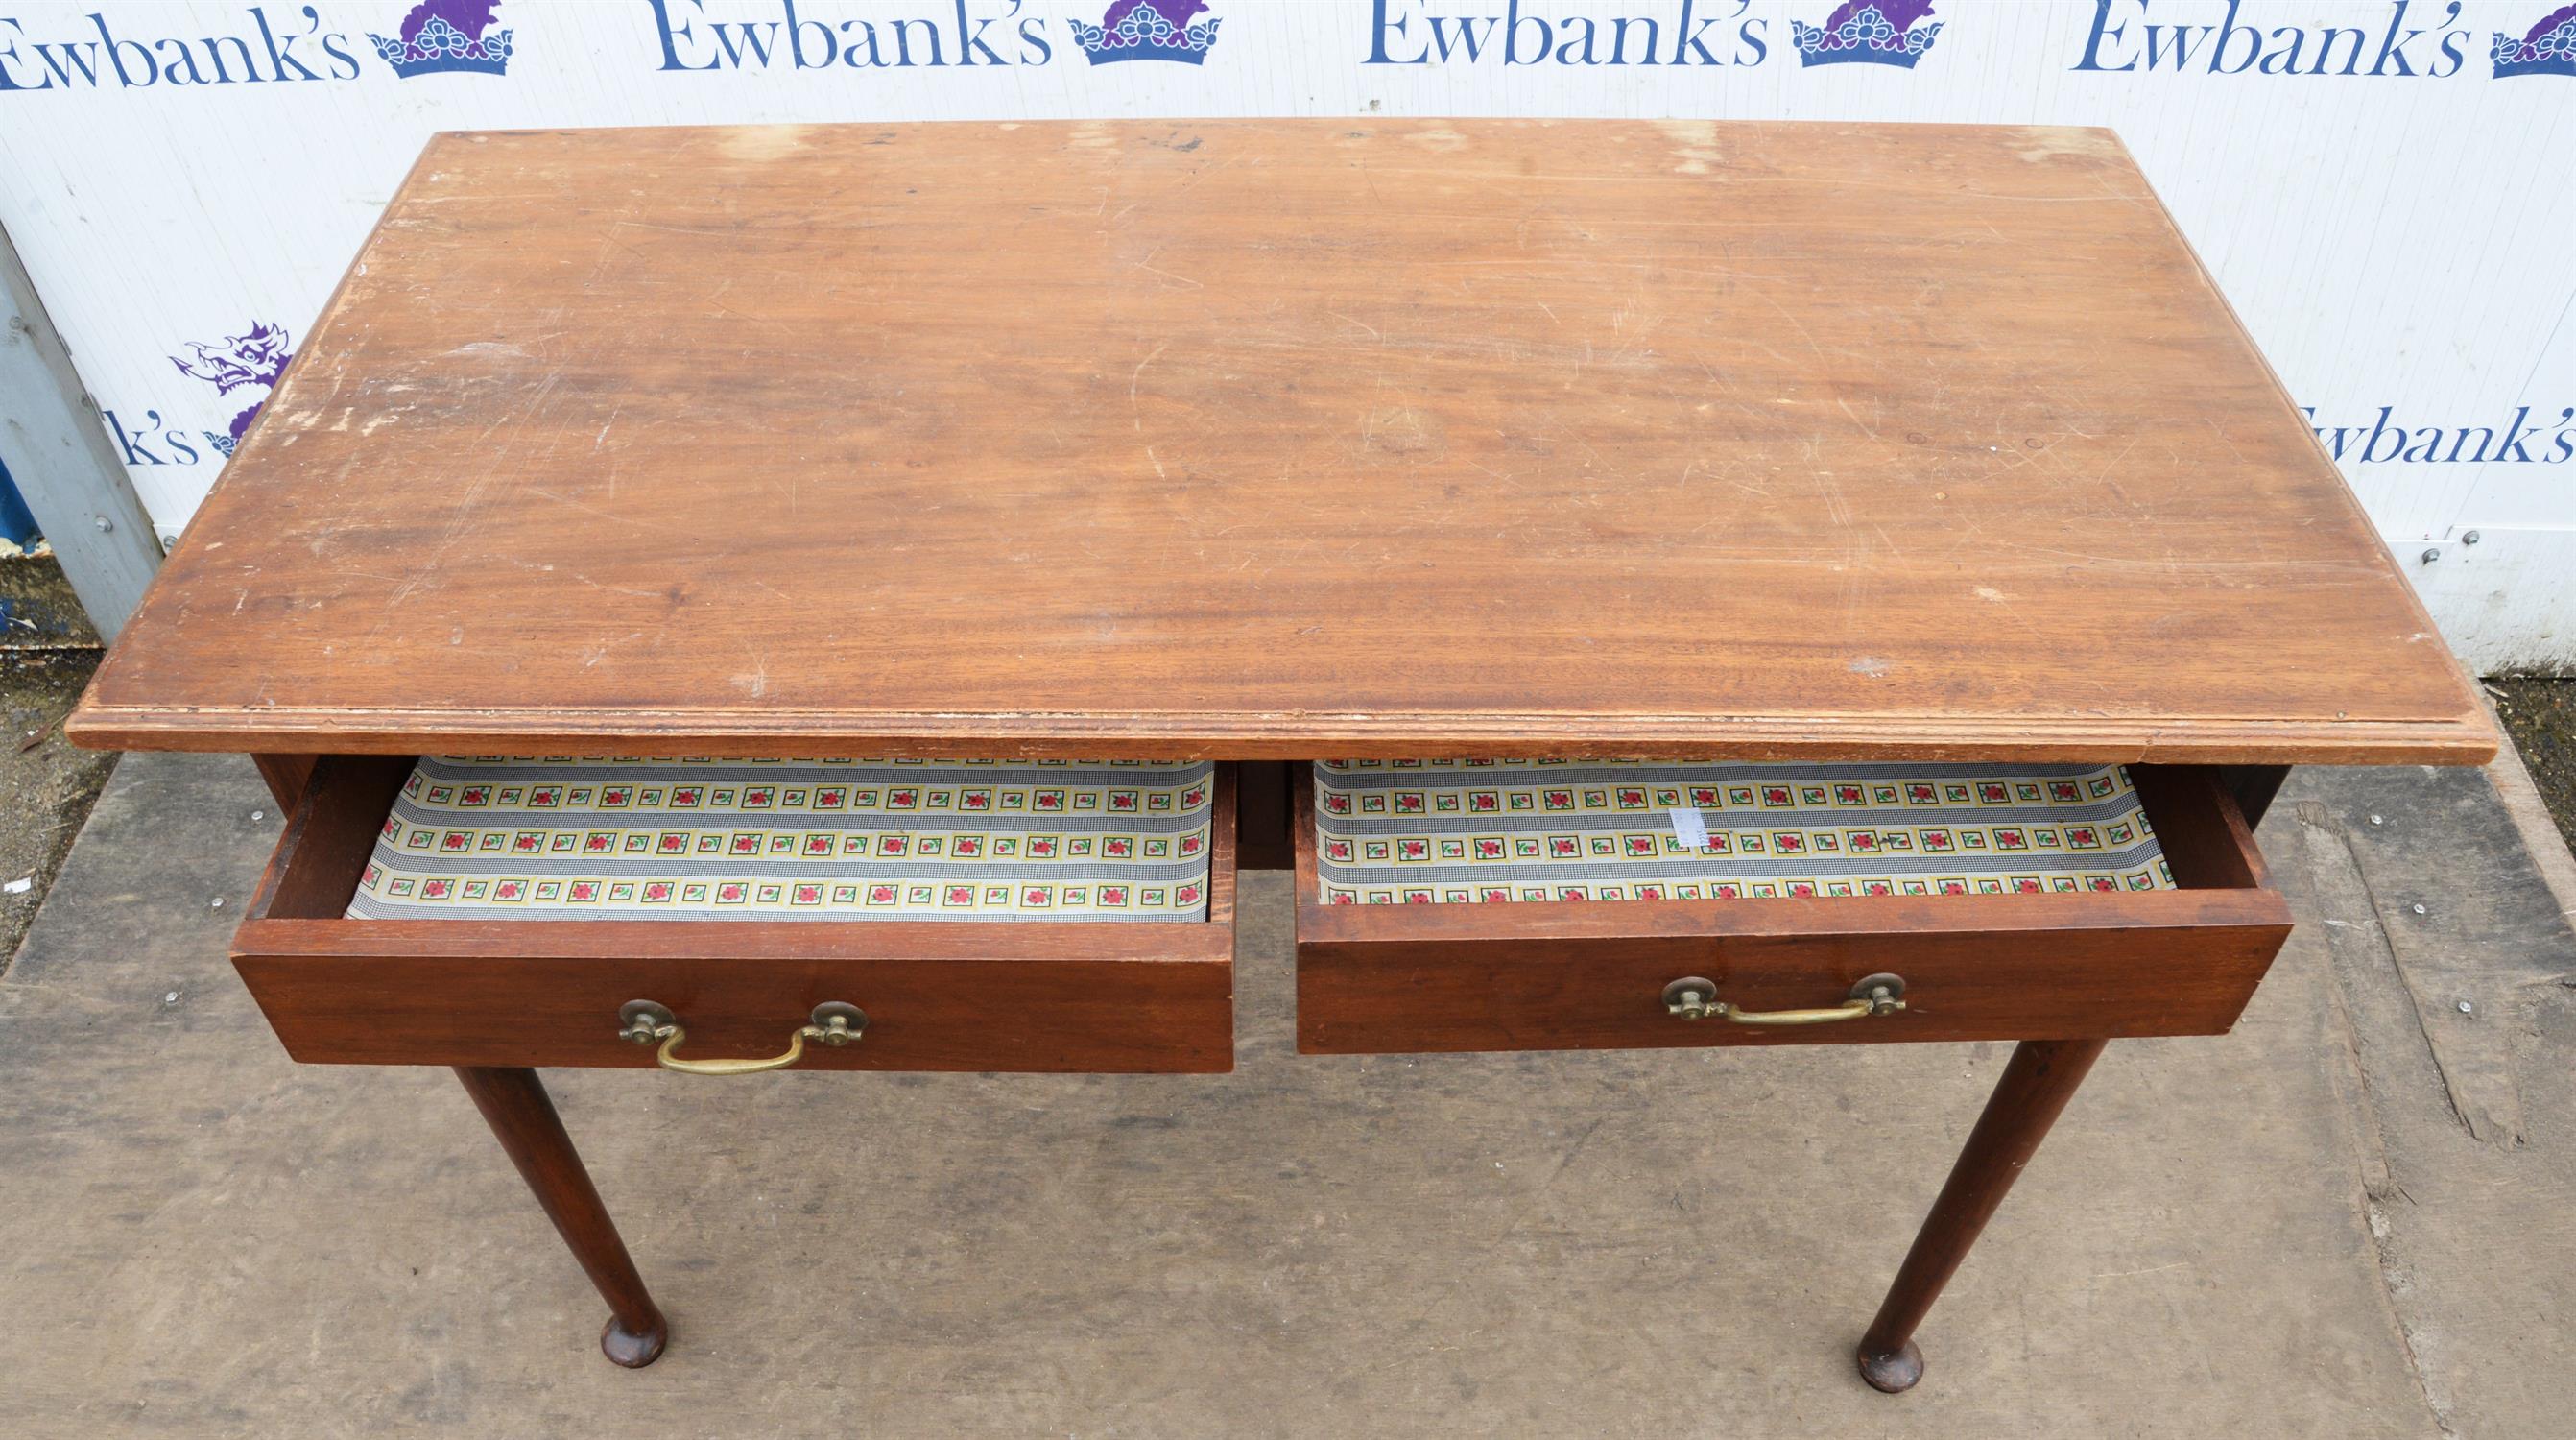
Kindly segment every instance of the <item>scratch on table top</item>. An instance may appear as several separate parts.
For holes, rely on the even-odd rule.
[[[1143,260],[1130,262],[1133,267],[1195,289],[1205,288],[1202,282],[1157,267]]]
[[[700,226],[680,225],[622,217],[611,222],[610,230],[638,229],[676,234],[699,235],[725,239],[734,239],[740,236],[739,228],[731,226]]]
[[[498,481],[521,433],[514,426],[489,463],[472,479],[451,506],[450,517],[437,541],[401,585],[386,599],[378,629],[405,600],[443,567],[448,554],[479,517],[479,503],[484,493]],[[561,369],[550,372],[538,386],[523,411],[527,418],[541,413],[560,380]],[[489,435],[513,415],[497,417],[483,435]]]
[[[1157,344],[1136,366],[1132,372],[1129,390],[1134,429],[1140,433],[1142,428],[1139,388],[1143,373],[1168,347],[1171,342],[1167,340]]]
[[[595,642],[582,651],[582,668],[587,669],[594,667],[616,648],[642,637],[648,632],[639,629],[615,640]]]

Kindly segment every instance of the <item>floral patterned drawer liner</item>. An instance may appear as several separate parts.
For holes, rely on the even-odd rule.
[[[1212,763],[424,757],[400,791],[346,914],[353,919],[665,919],[1059,921],[1203,921],[1208,907]]]
[[[1448,903],[2170,889],[2175,884],[2126,771],[2120,766],[1693,763],[1459,759],[1412,761],[1322,761],[1314,766],[1319,897],[1325,904]]]

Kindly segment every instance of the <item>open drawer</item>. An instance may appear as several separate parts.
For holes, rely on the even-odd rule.
[[[2239,810],[2212,768],[2137,766],[2129,772],[2178,889],[2070,893],[1801,896],[1724,899],[1326,905],[1320,898],[1313,775],[1299,773],[1295,800],[1298,1050],[1312,1054],[2149,1036],[2224,1032],[2232,1025],[2289,933],[2290,920]]]
[[[302,1062],[505,1066],[654,1066],[655,1047],[629,1043],[630,1001],[649,1001],[685,1026],[686,1057],[778,1057],[821,1007],[852,1006],[864,1016],[854,1041],[805,1046],[796,1069],[1075,1072],[1221,1072],[1231,1069],[1236,825],[1232,767],[1217,765],[1211,799],[1209,901],[1204,921],[607,920],[343,919],[392,802],[414,763],[406,757],[331,757],[321,761],[289,821],[232,950],[236,966],[290,1054]]]

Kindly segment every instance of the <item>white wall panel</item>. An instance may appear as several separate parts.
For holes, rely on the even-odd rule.
[[[223,456],[207,439],[264,392],[259,364],[173,363],[268,322],[298,341],[409,161],[433,130],[490,127],[892,119],[1268,115],[1539,115],[2069,123],[2114,126],[2141,163],[2473,663],[2576,665],[2568,591],[2528,577],[2508,600],[2413,557],[2470,529],[2518,534],[2481,572],[2539,577],[2576,556],[2576,61],[2498,75],[2493,36],[2520,41],[2564,0],[1933,0],[1937,36],[1913,64],[1806,64],[1791,28],[1826,21],[1836,0],[1213,0],[1204,62],[1092,63],[1073,42],[1072,22],[1099,23],[1104,0],[500,0],[487,31],[511,34],[504,73],[396,73],[365,37],[401,33],[404,0],[0,2],[0,213],[102,406],[113,415],[138,490],[165,530],[179,527],[213,481]],[[834,49],[874,33],[888,65],[822,65],[827,30]],[[1630,21],[1623,63],[1579,63],[1587,21],[1601,62],[1618,19]],[[804,67],[786,46],[789,18],[804,22]],[[998,65],[959,42],[978,27]],[[1522,43],[1507,64],[1502,37],[1517,19]],[[892,63],[899,26],[913,63]]]

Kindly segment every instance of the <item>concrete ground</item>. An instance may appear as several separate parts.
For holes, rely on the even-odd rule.
[[[2261,837],[2303,923],[2234,1035],[2114,1044],[1920,1335],[1928,1378],[1902,1398],[1865,1390],[1847,1356],[2008,1050],[1996,1045],[1303,1060],[1293,1055],[1285,877],[1249,877],[1242,930],[1238,1070],[1219,1077],[763,1076],[715,1081],[633,1072],[552,1072],[550,1086],[675,1329],[659,1365],[624,1373],[596,1353],[602,1308],[445,1072],[291,1065],[224,962],[225,940],[277,826],[246,762],[145,754],[121,763],[0,994],[0,1433],[19,1436],[1087,1435],[2566,1437],[2576,1269],[2576,948],[2507,811],[2477,772],[2302,772]]]

